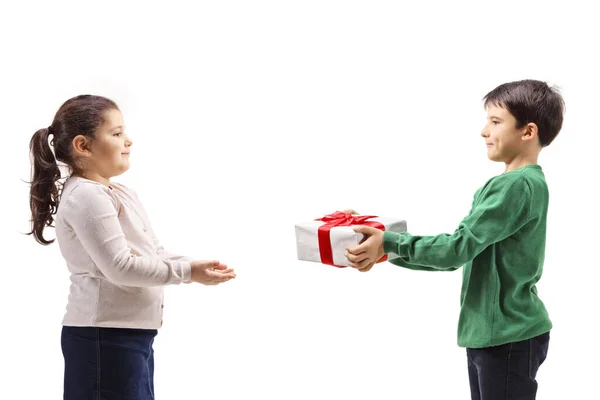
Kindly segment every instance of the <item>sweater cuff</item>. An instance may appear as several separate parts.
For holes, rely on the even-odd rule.
[[[183,279],[182,282],[185,283],[191,283],[191,263],[188,261],[181,261]]]
[[[398,254],[398,243],[402,233],[388,231],[384,231],[383,240],[384,253],[388,254],[389,253]]]

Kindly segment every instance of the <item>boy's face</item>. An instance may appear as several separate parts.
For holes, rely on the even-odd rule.
[[[512,160],[521,152],[523,143],[522,138],[523,132],[526,128],[516,129],[517,121],[509,111],[504,108],[492,105],[487,106],[487,122],[480,135],[485,139],[487,147],[488,158],[493,161],[509,163]]]

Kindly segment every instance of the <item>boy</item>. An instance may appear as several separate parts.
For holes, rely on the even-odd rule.
[[[536,285],[542,274],[545,248],[548,190],[542,169],[537,163],[539,152],[551,143],[562,127],[564,102],[560,94],[542,81],[525,80],[501,84],[483,98],[488,117],[481,135],[485,140],[489,159],[506,165],[505,173],[492,178],[475,193],[471,210],[454,233],[434,236],[414,236],[407,233],[386,232],[367,226],[358,226],[353,230],[365,234],[367,239],[356,247],[346,249],[350,266],[364,272],[370,270],[383,253],[396,253],[400,258],[390,260],[393,264],[410,269],[428,271],[455,270],[464,265],[460,315],[458,325],[458,346],[467,348],[468,368],[472,399],[491,400],[512,398],[535,399],[537,390],[536,373],[546,357],[552,325],[544,304],[537,295]]]

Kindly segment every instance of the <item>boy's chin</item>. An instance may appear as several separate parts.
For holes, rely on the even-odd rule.
[[[503,162],[503,161],[500,157],[496,156],[493,155],[488,153],[487,156],[489,160],[496,162]]]

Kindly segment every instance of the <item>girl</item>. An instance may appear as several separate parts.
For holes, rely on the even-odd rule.
[[[118,107],[113,101],[100,96],[82,95],[66,101],[57,112],[51,125],[36,132],[29,143],[33,159],[33,178],[30,191],[30,204],[32,215],[32,234],[39,243],[47,245],[53,242],[44,238],[43,229],[55,222],[56,239],[71,275],[71,288],[62,328],[61,343],[65,362],[64,399],[154,399],[153,376],[153,341],[162,322],[164,285],[196,282],[214,286],[236,277],[234,271],[218,261],[195,261],[166,252],[156,238],[143,207],[135,192],[123,185],[111,182],[111,178],[128,170],[132,141],[124,132],[124,123]],[[57,160],[69,166],[70,175],[59,190],[57,184],[61,176]]]

